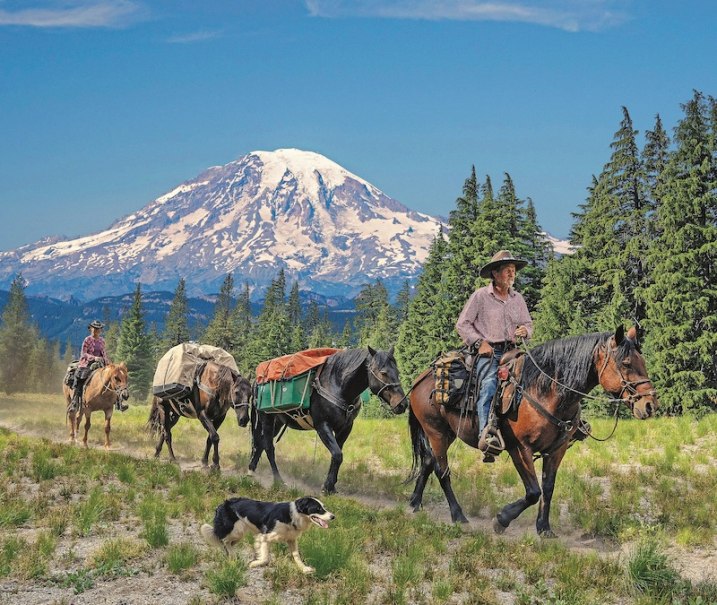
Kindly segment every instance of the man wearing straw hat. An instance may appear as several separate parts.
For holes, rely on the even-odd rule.
[[[457,321],[456,328],[464,343],[478,352],[475,371],[479,384],[476,406],[482,434],[479,448],[484,451],[484,462],[494,462],[494,456],[485,450],[500,449],[502,442],[495,427],[488,422],[493,398],[497,389],[497,369],[499,360],[505,352],[515,347],[517,338],[527,339],[532,336],[533,322],[524,299],[513,287],[517,271],[526,266],[528,261],[515,258],[509,250],[501,250],[494,255],[491,260],[480,269],[480,277],[491,279],[491,283],[476,290],[466,303]]]

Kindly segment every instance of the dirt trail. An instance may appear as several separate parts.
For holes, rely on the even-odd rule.
[[[717,544],[702,548],[689,549],[673,544],[668,549],[671,560],[684,577],[694,582],[717,581]],[[555,527],[559,542],[569,550],[578,554],[596,553],[601,557],[611,559],[626,558],[633,548],[632,544],[619,544],[597,537],[585,535],[577,529],[566,525],[564,521]],[[538,508],[534,506],[513,522],[501,538],[510,541],[521,541],[526,535],[535,536],[535,517]],[[353,493],[339,492],[341,496],[353,499],[365,505],[378,509],[391,509],[401,506],[410,511],[408,504],[389,498],[372,496],[364,493]],[[0,419],[0,426],[21,435],[47,439],[59,443],[67,443],[66,439],[60,438],[56,431],[45,432],[28,429]],[[468,516],[469,522],[464,528],[466,532],[480,531],[493,536],[493,516]],[[425,505],[424,509],[431,519],[445,523],[451,523],[449,509],[443,498],[439,501]],[[301,478],[282,471],[282,475],[286,484],[307,494],[318,494],[320,486],[307,483]],[[152,448],[127,446],[118,442],[113,445],[111,451],[141,459],[147,459]],[[266,460],[262,460],[253,478],[267,489],[271,487],[273,479]],[[178,463],[181,471],[202,471],[203,467],[198,459],[178,456]],[[229,467],[225,464],[222,468],[222,473],[237,476],[246,475],[244,470]],[[90,447],[102,448],[98,443],[91,443]]]

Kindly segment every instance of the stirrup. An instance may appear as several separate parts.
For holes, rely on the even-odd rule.
[[[505,450],[505,444],[500,430],[496,427],[492,427],[488,426],[483,432],[479,440],[478,447],[485,454],[494,458],[491,460],[483,460],[488,462],[492,462],[496,456]]]

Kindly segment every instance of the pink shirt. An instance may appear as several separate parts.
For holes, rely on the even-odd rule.
[[[521,294],[511,288],[507,300],[503,300],[496,296],[492,283],[487,286],[481,287],[473,293],[465,305],[456,324],[456,329],[465,344],[471,345],[479,341],[486,340],[490,343],[506,341],[514,342],[515,338],[514,334],[516,329],[523,324],[528,330],[528,338],[532,337],[533,323],[524,299]]]
[[[92,362],[94,357],[99,357],[103,359],[106,364],[110,363],[105,352],[105,343],[103,337],[95,338],[90,335],[85,338],[82,345],[80,360],[78,367],[87,367]]]

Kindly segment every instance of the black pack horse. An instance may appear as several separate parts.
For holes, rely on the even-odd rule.
[[[252,391],[251,383],[229,367],[210,361],[197,368],[197,373],[188,399],[180,401],[154,397],[147,427],[150,432],[159,437],[155,452],[155,458],[159,457],[165,440],[171,461],[177,461],[172,446],[172,436],[171,431],[181,417],[197,418],[208,433],[202,464],[208,466],[209,450],[213,446],[212,469],[219,469],[219,436],[217,431],[223,422],[230,408],[234,408],[240,428],[248,425]]]
[[[326,361],[314,383],[308,412],[314,428],[322,442],[331,453],[331,463],[323,488],[323,493],[335,493],[339,469],[343,461],[342,448],[352,429],[353,424],[361,409],[360,394],[368,388],[396,414],[402,414],[407,408],[407,399],[400,384],[398,369],[392,348],[388,351],[375,350],[369,347],[343,350],[334,354]],[[274,481],[283,483],[275,461],[274,438],[284,426],[299,430],[306,430],[310,428],[297,423],[288,413],[264,413],[252,408],[252,453],[249,465],[249,472],[254,473],[262,453],[266,452],[273,473]]]

